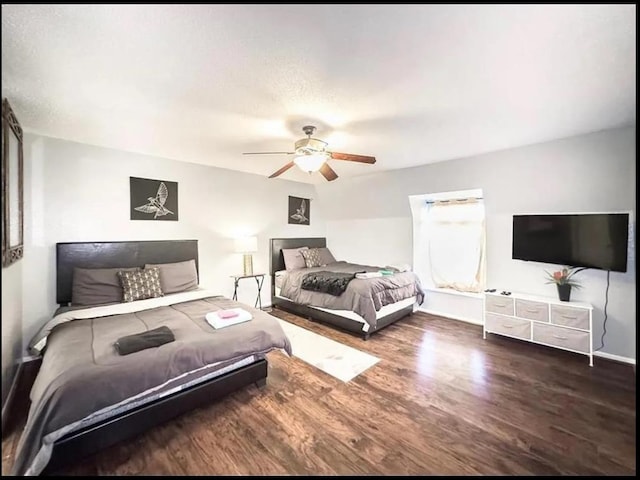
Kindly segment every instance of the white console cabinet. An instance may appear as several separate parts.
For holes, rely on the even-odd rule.
[[[589,356],[589,365],[593,367],[592,326],[592,317],[593,309],[592,305],[582,302],[565,302],[554,298],[515,293],[507,296],[497,293],[485,293],[483,311],[484,321],[483,336],[486,340],[486,332],[502,335],[583,354]]]

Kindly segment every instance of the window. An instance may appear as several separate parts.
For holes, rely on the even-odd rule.
[[[416,196],[411,198],[412,208],[414,215],[414,270],[420,275],[426,287],[452,289],[461,292],[481,292],[485,287],[485,210],[481,191],[453,192]]]

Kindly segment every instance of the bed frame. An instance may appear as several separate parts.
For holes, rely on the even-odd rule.
[[[298,248],[305,246],[312,248],[319,248],[326,247],[326,238],[322,237],[312,238],[270,238],[270,260],[271,296],[272,308],[277,308],[297,314],[311,320],[316,320],[362,336],[364,340],[368,340],[371,334],[413,313],[413,304],[382,317],[377,320],[376,328],[372,328],[367,332],[363,331],[361,322],[320,310],[279,297],[275,296],[275,272],[285,270],[284,260],[282,249]]]
[[[132,437],[181,414],[214,401],[250,384],[255,384],[259,387],[266,385],[268,363],[264,358],[255,362],[173,394],[164,397],[62,437],[54,444],[51,458],[43,474],[52,474],[62,467],[128,438]],[[61,306],[70,303],[73,268],[143,267],[147,263],[170,263],[194,259],[198,266],[198,249],[197,240],[170,240],[166,241],[104,242],[57,243],[57,301]]]

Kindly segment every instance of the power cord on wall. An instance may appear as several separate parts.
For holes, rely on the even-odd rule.
[[[604,338],[606,334],[607,311],[608,297],[609,283],[610,285],[609,279],[610,281],[610,272],[608,269],[607,274],[607,285],[605,294],[604,317],[603,328],[603,332],[601,338],[601,346],[594,351],[598,351],[604,348]]]

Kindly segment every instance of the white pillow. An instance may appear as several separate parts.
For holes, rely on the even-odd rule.
[[[301,253],[302,250],[308,250],[308,247],[300,247],[293,249],[282,249],[283,258],[284,258],[285,269],[288,271],[297,269],[306,268],[305,260]]]

